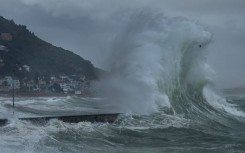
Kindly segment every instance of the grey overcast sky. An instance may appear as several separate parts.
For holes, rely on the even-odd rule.
[[[245,85],[245,16],[245,0],[0,0],[0,15],[9,19],[13,19],[16,23],[25,25],[38,36],[46,41],[74,52],[87,59],[91,60],[94,65],[98,67],[104,67],[103,63],[105,56],[106,49],[110,46],[111,41],[124,25],[126,20],[133,14],[139,11],[146,10],[155,13],[162,13],[168,17],[172,17],[181,16],[189,19],[198,21],[206,26],[214,35],[213,41],[210,45],[208,59],[209,64],[213,67],[217,74],[217,87],[230,87],[234,86]]]

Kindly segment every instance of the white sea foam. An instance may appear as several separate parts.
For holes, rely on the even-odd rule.
[[[245,117],[245,113],[241,111],[237,110],[237,109],[234,104],[227,103],[226,99],[220,96],[214,92],[211,88],[207,87],[205,87],[203,91],[204,95],[207,100],[208,103],[214,107],[214,108],[219,109],[228,113],[236,116]]]
[[[121,35],[117,37],[111,49],[111,53],[107,61],[111,71],[111,76],[102,81],[103,92],[109,97],[112,103],[116,103],[117,108],[123,112],[133,112],[143,114],[153,112],[157,110],[159,104],[162,106],[171,107],[171,102],[169,96],[166,90],[175,86],[174,82],[183,81],[183,80],[188,84],[198,84],[202,80],[207,79],[204,68],[207,67],[204,59],[205,57],[205,47],[211,38],[211,34],[207,31],[202,26],[195,22],[182,18],[174,18],[170,19],[162,16],[163,15],[154,15],[142,13],[132,19]]]

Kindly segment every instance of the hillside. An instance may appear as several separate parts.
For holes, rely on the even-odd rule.
[[[62,74],[69,75],[73,74],[78,75],[85,75],[88,79],[93,79],[97,78],[96,71],[101,71],[94,67],[90,61],[86,60],[70,51],[55,46],[38,38],[35,34],[31,32],[23,25],[19,25],[15,24],[13,20],[8,20],[0,16],[0,35],[1,33],[0,41],[0,45],[8,47],[5,54],[4,52],[4,64],[0,68],[0,75],[7,75],[12,73],[13,69],[17,69],[14,71],[19,71],[19,69],[25,70],[23,66],[25,65],[30,66],[30,71],[21,73],[29,73],[32,75],[36,73],[49,76],[52,75],[58,75]]]

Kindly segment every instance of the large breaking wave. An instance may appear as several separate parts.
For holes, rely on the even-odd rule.
[[[167,114],[184,117],[188,119],[203,120],[209,120],[211,117],[216,123],[228,115],[245,116],[243,112],[238,111],[225,101],[225,99],[217,95],[212,89],[213,84],[212,80],[214,72],[206,62],[206,56],[208,52],[208,45],[212,39],[212,34],[206,30],[206,28],[197,22],[188,20],[184,18],[168,18],[161,15],[155,15],[143,13],[132,18],[126,28],[116,38],[111,49],[111,53],[106,63],[110,66],[110,76],[102,80],[103,91],[117,110],[126,113],[147,114],[161,110]]]

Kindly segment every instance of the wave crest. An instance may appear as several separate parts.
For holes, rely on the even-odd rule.
[[[212,84],[212,79],[214,72],[210,66],[206,63],[206,56],[208,51],[207,47],[212,39],[212,34],[206,30],[203,26],[196,22],[188,20],[184,18],[168,18],[161,15],[156,15],[144,13],[133,17],[125,29],[115,40],[111,49],[111,53],[106,63],[110,66],[110,76],[102,80],[101,85],[103,88],[103,92],[108,98],[118,111],[128,113],[146,114],[161,110],[163,109],[165,113],[183,116],[186,118],[199,119],[205,120],[215,114],[220,114],[218,108],[208,102],[203,92],[205,87]]]

